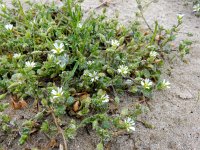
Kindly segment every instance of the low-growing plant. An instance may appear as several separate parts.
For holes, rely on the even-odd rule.
[[[8,8],[2,2],[1,6],[0,35],[0,89],[2,99],[7,95],[11,95],[15,97],[15,102],[32,98],[39,109],[36,115],[28,120],[18,127],[18,131],[21,136],[18,143],[23,144],[34,130],[40,128],[40,131],[52,137],[57,136],[56,132],[60,133],[64,141],[65,150],[67,147],[66,140],[75,138],[77,129],[90,125],[100,138],[100,143],[97,147],[101,149],[104,142],[121,133],[135,131],[135,124],[138,115],[145,111],[143,107],[138,102],[128,108],[123,108],[113,113],[109,113],[111,104],[118,108],[123,101],[122,94],[128,92],[130,95],[150,99],[153,91],[169,88],[170,84],[169,82],[160,78],[161,72],[165,56],[171,53],[172,49],[170,44],[175,38],[179,27],[182,23],[182,15],[177,15],[178,23],[170,29],[165,29],[156,22],[153,32],[149,31],[143,33],[138,22],[133,22],[128,28],[122,25],[116,19],[107,19],[105,13],[90,15],[87,19],[83,20],[83,13],[78,3],[71,0],[66,0],[62,6],[58,6],[53,3],[46,5],[39,3],[35,4],[28,2],[30,9],[24,10],[19,0],[12,0],[13,8]],[[181,56],[185,55],[188,51],[186,42],[182,42],[179,48],[181,52]],[[5,116],[0,123],[4,125],[13,119]],[[1,103],[0,108],[2,112],[8,106]],[[49,113],[56,126],[49,123]],[[74,118],[66,122],[66,114]],[[7,130],[6,127],[2,130]]]
[[[200,15],[200,0],[195,0],[193,3],[194,7],[193,5],[193,11],[195,14],[195,15],[199,17]]]

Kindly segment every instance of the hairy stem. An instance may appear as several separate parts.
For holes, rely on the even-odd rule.
[[[140,0],[136,0],[137,4],[138,4],[138,8],[140,12],[142,18],[149,29],[153,34],[153,31],[147,21],[145,17],[144,16],[143,12],[143,8],[141,4]]]

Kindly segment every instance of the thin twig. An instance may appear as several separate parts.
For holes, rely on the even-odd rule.
[[[113,83],[111,86],[114,93],[114,96],[117,97],[117,94],[115,89],[113,85]]]
[[[59,125],[57,121],[57,117],[56,119],[53,109],[50,110],[52,110],[51,113],[55,124],[59,132],[62,136],[64,144],[65,150],[67,150],[67,141],[65,137],[64,132],[60,126]]]
[[[52,140],[51,139],[44,131],[43,133],[48,140]]]

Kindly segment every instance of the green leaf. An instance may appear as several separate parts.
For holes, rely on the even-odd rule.
[[[61,106],[56,106],[55,109],[55,114],[59,116],[60,115],[64,115],[66,112],[65,113],[66,107],[65,105],[59,105]]]
[[[129,113],[129,112],[128,108],[123,108],[121,111],[121,115],[123,116],[127,116]]]
[[[102,142],[97,145],[97,150],[104,150],[104,147]]]
[[[120,102],[120,99],[117,95],[115,98],[116,99],[114,99],[117,104],[121,103]]]
[[[41,127],[41,131],[46,132],[50,131],[49,130],[49,126],[48,121],[46,121],[42,123]]]
[[[67,105],[70,106],[75,102],[74,97],[70,96],[67,100]]]
[[[122,44],[124,43],[125,37],[122,37],[119,39],[119,43]]]
[[[101,141],[97,146],[97,150],[104,150],[103,145],[103,143]]]
[[[107,120],[106,120],[102,122],[102,128],[107,129],[109,129],[111,126],[110,122]]]
[[[100,39],[102,42],[106,42],[106,38],[103,34],[99,33],[98,36],[99,34]]]
[[[11,84],[8,88],[9,89],[10,89],[19,85],[20,83],[15,82]]]
[[[8,93],[5,93],[0,95],[0,100],[5,99],[5,98],[7,94]]]
[[[2,103],[4,104],[0,104],[0,112],[3,112],[7,107],[8,109],[9,104],[10,103]]]
[[[130,91],[131,92],[134,94],[138,91],[138,88],[135,86],[131,86]]]
[[[20,137],[19,142],[19,144],[22,145],[25,143],[28,138],[28,135],[24,134]]]

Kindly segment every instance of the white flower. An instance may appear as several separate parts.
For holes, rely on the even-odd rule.
[[[109,101],[109,96],[106,94],[105,94],[101,96],[101,99],[103,103],[108,103]]]
[[[64,51],[63,47],[64,49],[64,44],[62,43],[59,44],[57,43],[52,44],[54,45],[55,49],[52,49],[51,51],[56,54],[59,54],[63,52]]]
[[[53,99],[55,99],[61,97],[63,94],[62,86],[61,88],[57,87],[57,90],[53,89],[51,92],[51,93],[53,97]]]
[[[153,84],[151,80],[147,79],[144,80],[143,81],[142,79],[141,84],[144,88],[145,89],[150,89]]]
[[[178,20],[182,20],[184,16],[184,14],[177,14],[177,16]]]
[[[26,63],[25,61],[25,66],[28,68],[34,68],[36,64],[37,63],[33,62],[27,61]]]
[[[125,75],[129,73],[129,71],[128,67],[124,65],[120,65],[117,71],[119,71],[117,72],[123,75]]]
[[[13,25],[12,24],[9,24],[5,25],[5,28],[8,30],[12,30],[13,29]]]
[[[118,40],[111,40],[111,45],[114,47],[118,47],[120,44]]]
[[[170,82],[165,80],[165,78],[162,82],[162,87],[165,88],[170,88]]]
[[[78,23],[77,27],[80,28],[84,27],[83,26],[83,24],[82,23]]]
[[[15,53],[13,56],[13,58],[18,59],[22,56],[21,55],[20,53]]]
[[[126,128],[128,132],[133,131],[135,131],[135,124],[134,120],[129,117],[126,119],[124,120],[126,121],[124,121],[126,125]]]
[[[155,57],[159,54],[157,52],[153,51],[150,52],[150,57]]]
[[[94,64],[94,61],[88,61],[87,64],[90,65]]]
[[[90,73],[88,74],[91,79],[91,83],[92,82],[98,81],[99,77],[97,72],[95,71],[92,73]]]
[[[200,12],[200,4],[197,4],[193,6],[193,11],[196,12]]]

